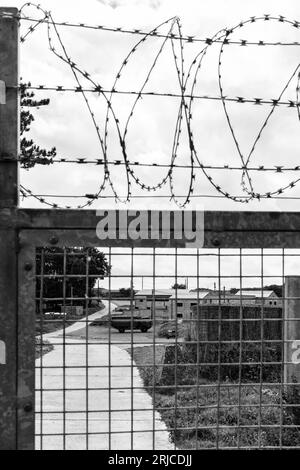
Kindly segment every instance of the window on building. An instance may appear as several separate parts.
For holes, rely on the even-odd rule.
[[[178,313],[177,316],[177,318],[182,318],[183,317],[182,313]]]
[[[183,303],[181,302],[177,302],[177,307],[183,307]]]

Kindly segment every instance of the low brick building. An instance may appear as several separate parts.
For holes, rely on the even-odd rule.
[[[172,319],[179,318],[183,318],[190,312],[191,308],[197,306],[197,303],[203,303],[204,299],[209,295],[209,291],[190,291],[182,289],[178,289],[176,293],[175,291],[170,298],[169,303],[169,318]]]

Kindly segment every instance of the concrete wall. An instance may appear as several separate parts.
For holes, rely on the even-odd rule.
[[[263,324],[263,339],[282,339],[282,308],[266,307],[262,310],[261,306],[244,306],[241,311],[240,306],[214,306],[216,305],[208,306],[199,305],[199,307],[193,307],[190,312],[185,315],[183,320],[186,332],[186,339],[194,341],[238,340],[243,339],[256,340],[261,338],[261,328]],[[240,338],[240,317],[242,317],[242,338]]]

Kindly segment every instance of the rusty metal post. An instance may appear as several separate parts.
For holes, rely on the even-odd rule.
[[[19,147],[19,104],[17,87],[18,83],[18,10],[14,8],[8,8],[0,7],[0,78],[1,82],[0,127],[0,261],[0,334],[1,348],[0,373],[0,449],[8,450],[17,448],[17,234],[15,224],[18,199],[18,166],[17,159]]]
[[[288,276],[285,278],[284,297],[284,376],[284,383],[287,384],[294,382],[300,384],[300,276]]]

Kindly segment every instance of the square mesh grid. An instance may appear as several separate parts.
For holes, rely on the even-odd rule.
[[[300,388],[293,374],[297,360],[297,349],[291,357],[289,346],[295,343],[293,332],[300,320],[292,312],[300,298],[300,290],[287,291],[288,276],[297,276],[300,252],[296,250],[271,249],[210,249],[106,248],[95,249],[43,248],[36,250],[36,449],[215,449],[300,448]]]

